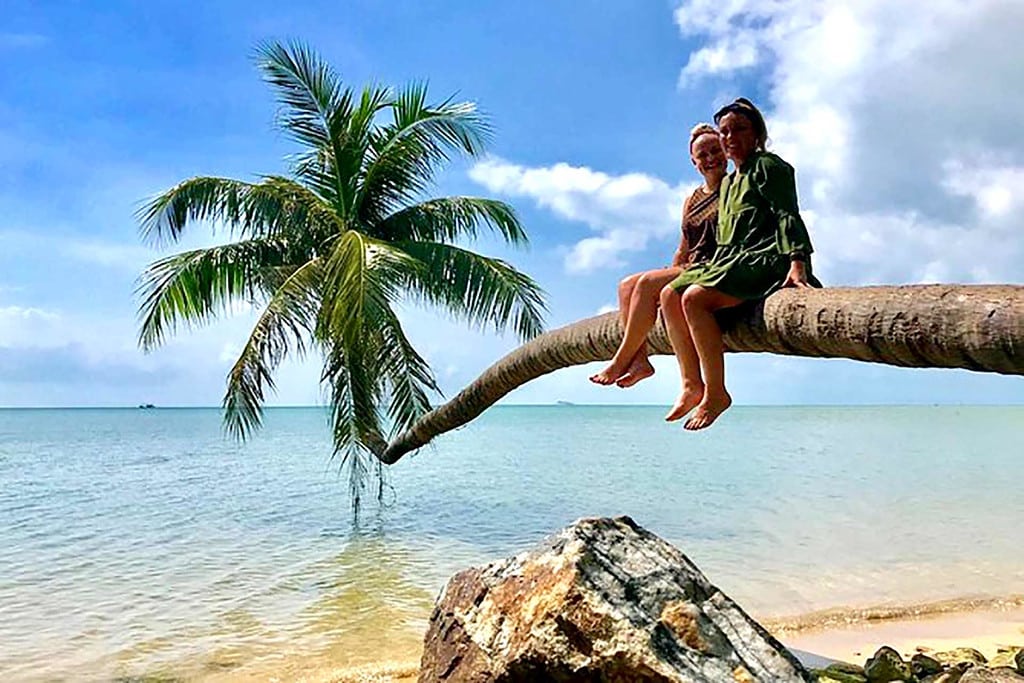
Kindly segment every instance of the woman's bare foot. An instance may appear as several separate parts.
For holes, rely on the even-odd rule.
[[[620,378],[615,382],[618,387],[623,388],[628,388],[649,377],[655,374],[655,369],[647,357],[634,360],[628,369],[627,373]]]
[[[602,371],[589,377],[590,381],[603,386],[608,386],[614,383],[625,375],[628,366],[624,363],[620,362],[613,358],[611,364]]]
[[[695,413],[686,423],[684,428],[691,431],[703,429],[710,426],[723,412],[729,408],[732,402],[731,396],[726,392],[723,394],[713,396],[707,393],[698,406]]]
[[[665,416],[665,420],[669,422],[676,421],[683,417],[701,403],[704,395],[704,384],[685,384],[680,396],[669,413]]]

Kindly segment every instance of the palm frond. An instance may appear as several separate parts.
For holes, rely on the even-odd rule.
[[[417,270],[406,270],[403,283],[412,295],[427,303],[447,310],[456,317],[478,326],[491,325],[498,332],[511,325],[521,339],[528,339],[542,332],[544,310],[543,291],[533,280],[502,260],[488,257],[451,245],[433,242],[402,242],[395,245],[422,265]]]
[[[373,228],[381,239],[405,241],[453,242],[463,239],[472,239],[478,237],[478,229],[482,226],[494,231],[508,243],[518,246],[528,245],[528,237],[512,207],[500,201],[477,197],[456,196],[428,200],[399,210]]]
[[[324,350],[325,362],[321,379],[329,393],[335,458],[341,458],[340,468],[348,468],[350,496],[354,515],[358,514],[364,488],[371,469],[370,461],[385,445],[377,409],[381,399],[381,387],[376,378],[373,349],[362,340],[346,347],[331,341]]]
[[[182,182],[144,204],[137,213],[143,241],[155,244],[178,241],[189,221],[204,221],[222,223],[232,235],[254,237],[290,235],[293,239],[309,233],[325,233],[337,228],[337,219],[321,198],[295,181],[277,176],[268,176],[258,183],[215,177],[197,177]]]
[[[361,176],[360,171],[370,148],[377,116],[382,110],[391,105],[391,89],[370,85],[364,88],[356,104],[343,120],[337,117],[329,122],[334,142],[333,152],[336,159],[335,171],[346,188],[344,205],[347,209],[352,207],[358,193]]]
[[[320,163],[316,186],[323,192],[328,187],[333,188],[332,203],[341,216],[347,216],[353,203],[352,189],[342,168],[354,106],[354,94],[351,88],[344,87],[335,71],[311,49],[302,43],[294,42],[284,45],[274,42],[262,43],[257,49],[258,63],[263,72],[265,80],[276,89],[282,108],[278,115],[278,125],[297,141],[310,149],[298,165],[307,180],[317,166],[310,161]]]
[[[321,337],[342,340],[347,346],[371,330],[377,329],[381,322],[376,313],[385,309],[398,295],[398,287],[407,271],[419,267],[409,255],[391,245],[354,230],[349,230],[334,240],[325,268],[323,286],[324,298],[318,328]]]
[[[440,389],[427,362],[416,350],[406,336],[398,318],[390,307],[386,306],[374,316],[382,321],[378,331],[380,338],[380,349],[378,353],[379,371],[387,386],[391,434],[396,435],[411,426],[415,420],[427,413],[431,407],[428,393],[441,394]]]
[[[218,314],[226,312],[232,303],[253,301],[262,297],[262,273],[264,269],[283,266],[287,261],[287,248],[279,242],[267,239],[257,239],[189,251],[167,257],[150,265],[140,278],[135,294],[143,297],[138,311],[141,321],[139,341],[145,351],[157,346],[183,322],[191,326],[205,324]]]
[[[273,373],[291,351],[303,356],[315,329],[316,314],[319,304],[318,288],[322,272],[321,259],[314,259],[298,268],[278,286],[254,327],[244,348],[229,372],[226,393],[223,400],[225,426],[230,434],[243,440],[261,424],[266,391],[274,389]]]
[[[455,103],[449,100],[435,106],[426,104],[426,85],[414,84],[397,93],[392,104],[393,120],[390,124],[380,127],[373,137],[366,157],[363,178],[355,206],[355,213],[365,224],[376,221],[419,197],[433,181],[435,172],[456,153],[473,157],[482,154],[490,134],[489,123],[472,102]]]
[[[330,120],[345,119],[351,110],[353,96],[351,90],[343,87],[335,71],[310,48],[301,42],[294,41],[287,44],[275,42],[264,42],[257,45],[256,52],[257,65],[264,74],[264,80],[275,90],[278,100],[282,106],[278,114],[278,124],[299,143],[315,149],[329,149],[331,145]]]

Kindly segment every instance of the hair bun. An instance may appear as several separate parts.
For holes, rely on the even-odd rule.
[[[694,143],[699,137],[705,134],[711,134],[718,135],[718,130],[712,125],[706,122],[702,122],[697,124],[691,129],[689,141],[689,146],[691,150]]]

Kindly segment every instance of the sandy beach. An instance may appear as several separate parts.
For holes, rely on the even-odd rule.
[[[926,612],[916,616],[909,615],[858,621],[844,627],[835,623],[821,629],[809,628],[797,631],[768,627],[787,647],[854,664],[861,664],[881,646],[888,645],[907,658],[917,652],[939,652],[959,647],[973,647],[990,659],[999,651],[1024,645],[1024,608],[1016,601],[1003,606],[993,605],[974,611],[956,611],[938,610]]]
[[[763,619],[762,623],[778,638],[810,666],[818,665],[816,657],[861,664],[884,644],[892,647],[908,658],[917,652],[936,652],[961,647],[974,647],[990,659],[1001,650],[1024,645],[1024,597],[933,602],[925,605],[830,610],[783,619]],[[406,649],[401,653],[381,652],[381,660],[356,666],[338,667],[315,661],[295,662],[273,671],[232,672],[204,677],[204,681],[220,683],[255,680],[309,683],[411,683],[417,680],[418,664],[415,654]]]

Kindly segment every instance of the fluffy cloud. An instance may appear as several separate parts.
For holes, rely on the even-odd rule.
[[[1024,62],[1011,47],[1024,28],[1024,4],[1007,0],[981,0],[974,2],[895,3],[884,0],[838,3],[815,0],[778,0],[773,2],[684,0],[674,15],[682,34],[703,40],[680,75],[683,85],[755,65],[763,70],[770,95],[765,104],[775,149],[798,168],[802,201],[814,218],[814,235],[828,279],[834,282],[1024,279],[1024,241],[1016,234],[1011,218],[1024,199],[1024,137],[1012,135],[1024,111]],[[722,52],[722,59],[700,57]]]
[[[939,0],[925,5],[875,0],[844,4],[817,0],[684,0],[673,15],[682,34],[698,41],[679,77],[683,89],[705,78],[732,84],[737,73],[755,68],[768,95],[764,102],[774,149],[796,166],[803,208],[815,239],[817,271],[831,284],[954,281],[1024,280],[1024,243],[1015,220],[1024,202],[1024,137],[1012,134],[1024,114],[1024,63],[1010,47],[1024,30],[1024,4],[1007,0],[983,0],[967,3]],[[677,229],[677,212],[686,189],[643,174],[615,176],[562,163],[533,169],[494,159],[475,167],[470,175],[493,192],[529,198],[563,218],[588,224],[597,234],[580,240],[567,251],[566,268],[576,271],[621,265],[621,256]]]
[[[565,259],[566,269],[571,272],[583,272],[599,268],[622,265],[622,254],[643,250],[652,238],[660,238],[678,231],[679,212],[682,200],[695,186],[671,186],[663,180],[640,173],[613,176],[587,168],[561,163],[548,167],[528,168],[498,159],[490,159],[471,167],[470,177],[492,192],[514,197],[526,197],[566,220],[584,223],[599,234],[581,240],[568,249]]]

